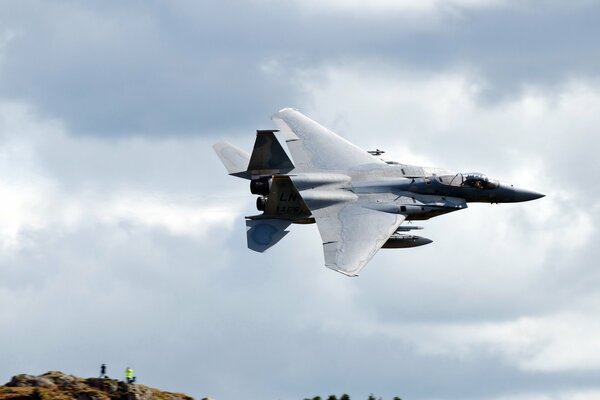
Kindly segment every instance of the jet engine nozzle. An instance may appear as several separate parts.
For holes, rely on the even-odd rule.
[[[258,211],[265,211],[266,207],[267,199],[267,197],[263,196],[261,196],[257,198],[256,203],[256,207]]]
[[[250,185],[250,190],[252,194],[261,195],[265,196],[269,194],[270,190],[271,182],[271,178],[270,178],[264,177],[266,178],[254,179],[256,180],[251,180]]]

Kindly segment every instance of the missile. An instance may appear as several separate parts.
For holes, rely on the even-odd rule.
[[[400,232],[405,232],[413,230],[421,230],[424,228],[420,226],[405,225],[407,226],[402,226],[398,227],[395,233]]]
[[[392,234],[388,240],[381,248],[408,248],[420,246],[432,243],[432,240],[422,237],[411,235]]]

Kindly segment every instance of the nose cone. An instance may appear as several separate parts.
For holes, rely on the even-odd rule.
[[[504,203],[521,202],[534,200],[545,196],[545,195],[534,191],[513,187],[512,185],[501,183],[497,188],[490,192],[490,197],[489,201],[492,203]]]
[[[517,202],[521,202],[535,200],[544,197],[545,195],[537,192],[524,189],[514,188],[514,201]]]

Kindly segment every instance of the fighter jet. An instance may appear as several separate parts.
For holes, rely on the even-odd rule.
[[[257,131],[254,148],[251,154],[222,141],[212,146],[231,176],[250,180],[250,193],[257,195],[256,206],[260,214],[246,217],[248,248],[262,253],[277,243],[289,232],[287,228],[292,224],[307,224],[316,223],[322,240],[325,266],[348,276],[357,276],[380,248],[407,248],[429,244],[432,240],[405,233],[422,228],[410,225],[400,226],[405,221],[425,220],[451,212],[466,209],[468,202],[500,203],[529,201],[541,198],[543,194],[499,182],[477,172],[455,173],[446,170],[404,164],[381,159],[382,150],[365,151],[294,109],[286,108],[273,115],[272,119],[278,129]],[[285,141],[290,155],[284,149],[278,137]]]

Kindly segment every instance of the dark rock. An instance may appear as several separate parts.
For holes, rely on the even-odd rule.
[[[88,378],[83,381],[88,385],[92,387],[103,391],[110,394],[117,392],[119,389],[119,383],[116,379],[102,378]]]
[[[57,371],[50,371],[38,376],[23,374],[14,376],[4,387],[0,387],[0,399],[23,400],[35,400],[36,396],[38,400],[49,400],[57,398],[64,400],[185,400],[193,400],[193,398],[184,394],[164,392],[138,384],[129,384],[114,379],[104,378],[91,378],[83,379]]]

